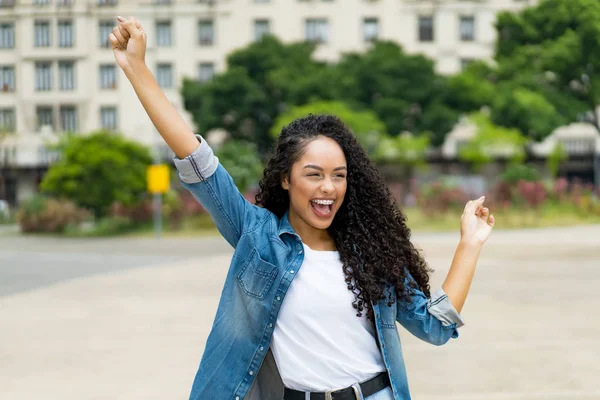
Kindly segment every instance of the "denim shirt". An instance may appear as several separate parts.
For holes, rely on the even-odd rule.
[[[210,214],[220,233],[235,250],[229,268],[212,328],[191,391],[190,400],[226,399],[237,400],[282,400],[284,388],[270,349],[271,339],[280,308],[287,291],[303,262],[303,248],[301,240],[290,225],[287,214],[280,219],[269,211],[252,204],[241,195],[230,176],[220,163],[204,139],[198,136],[201,143],[194,153],[184,159],[174,159],[181,182]],[[462,319],[451,304],[441,287],[428,299],[421,291],[413,290],[410,303],[395,301],[391,307],[383,300],[373,305],[377,339],[390,380],[395,399],[409,400],[410,396],[400,340],[396,325],[396,321],[418,338],[435,345],[441,345],[458,336],[457,328],[463,325]],[[386,289],[395,297],[394,290],[391,286]]]

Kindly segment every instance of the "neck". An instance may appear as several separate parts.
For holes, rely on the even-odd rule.
[[[335,251],[336,247],[333,238],[330,234],[327,229],[318,229],[313,227],[300,218],[297,214],[290,210],[288,215],[290,224],[294,230],[300,237],[303,242],[313,250],[328,251]]]

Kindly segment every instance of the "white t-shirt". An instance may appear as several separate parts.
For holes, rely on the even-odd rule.
[[[358,382],[366,380],[386,370],[375,337],[376,333],[372,323],[366,320],[366,312],[360,318],[356,316],[357,312],[352,305],[355,296],[347,287],[338,251],[314,251],[304,244],[305,258],[283,301],[273,334],[271,348],[284,385],[288,388],[303,391],[323,391],[346,387]]]

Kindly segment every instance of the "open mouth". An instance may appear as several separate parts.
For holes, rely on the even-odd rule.
[[[311,206],[314,212],[318,217],[323,218],[327,218],[331,215],[332,211],[332,207],[335,200],[326,200],[316,199],[311,201]]]

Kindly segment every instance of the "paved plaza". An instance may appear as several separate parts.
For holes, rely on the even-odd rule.
[[[0,232],[0,399],[13,400],[144,400],[187,399],[216,309],[232,250],[221,238],[149,239],[61,239],[45,237],[23,237]],[[467,325],[460,329],[460,337],[439,348],[419,341],[399,327],[414,400],[599,400],[600,392],[600,225],[560,229],[508,231],[495,231],[483,251],[463,315]],[[440,285],[450,265],[459,234],[416,234],[412,240],[424,250],[426,258],[437,273],[432,277],[432,290]]]

